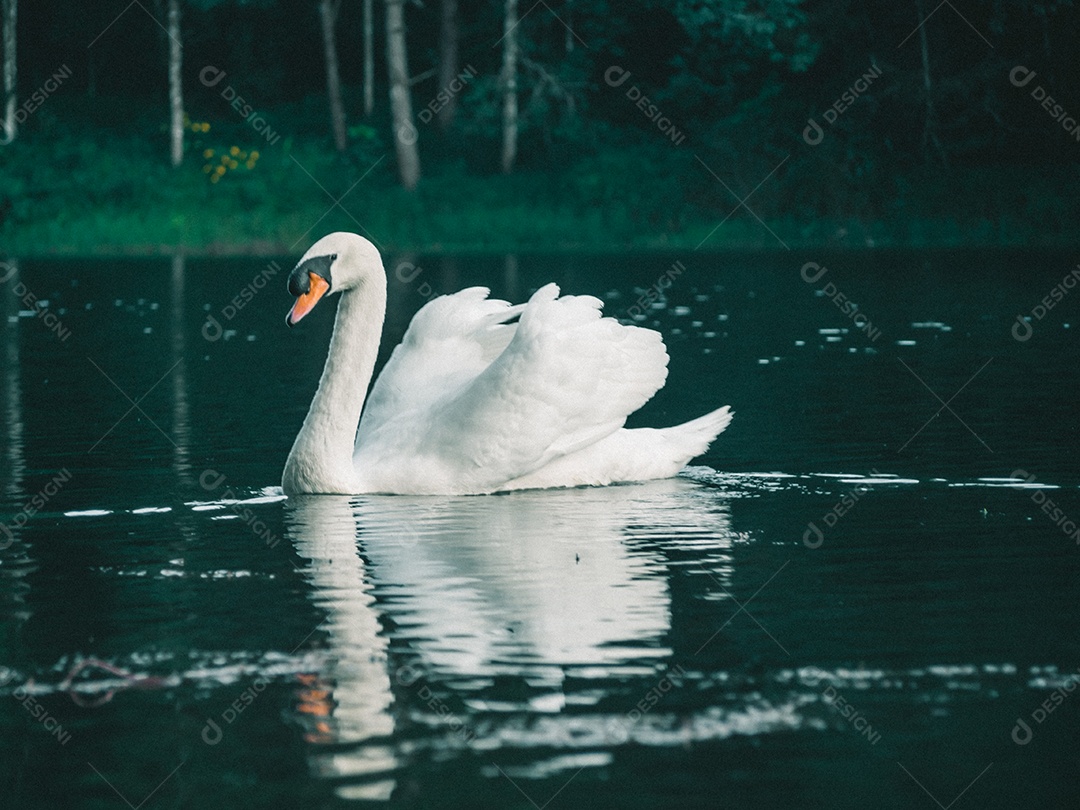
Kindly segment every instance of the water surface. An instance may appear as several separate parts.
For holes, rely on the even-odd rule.
[[[637,485],[462,498],[281,496],[279,471],[320,374],[333,314],[326,306],[291,332],[284,327],[286,260],[21,261],[0,288],[2,350],[0,458],[0,805],[7,807],[342,807],[357,804],[456,807],[1060,806],[1075,803],[1080,610],[1076,596],[1078,499],[1075,342],[1080,296],[1074,289],[1014,337],[1014,326],[1076,267],[1072,257],[1048,253],[941,253],[389,258],[390,302],[383,358],[427,297],[478,283],[516,301],[547,281],[604,298],[608,313],[661,330],[671,353],[669,384],[630,424],[666,426],[729,403],[737,417],[708,454],[678,479]]]

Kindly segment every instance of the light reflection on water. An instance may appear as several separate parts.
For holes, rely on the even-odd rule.
[[[1019,667],[1013,662],[962,663],[942,660],[915,667],[771,666],[758,672],[698,665],[672,650],[672,575],[681,565],[712,582],[706,596],[734,609],[736,548],[750,549],[757,537],[732,525],[731,503],[777,495],[837,497],[858,482],[881,488],[964,486],[997,492],[1016,483],[1012,479],[960,482],[909,482],[889,476],[758,474],[723,474],[698,466],[679,479],[638,485],[476,497],[307,497],[286,500],[275,487],[252,491],[234,499],[187,501],[193,532],[239,502],[271,522],[279,515],[317,619],[297,648],[285,655],[198,653],[186,665],[175,656],[132,655],[102,663],[110,668],[72,683],[79,656],[68,657],[35,676],[8,670],[5,681],[35,695],[69,694],[76,705],[100,707],[124,691],[179,691],[190,685],[235,690],[259,677],[289,687],[287,715],[303,735],[312,772],[345,800],[388,800],[415,759],[464,751],[481,757],[480,773],[536,783],[611,765],[615,753],[626,746],[677,748],[740,737],[837,732],[846,728],[826,699],[828,688],[867,708],[908,694],[940,718],[1019,689],[1048,689],[1070,684],[1070,674],[1052,664]],[[174,565],[99,567],[103,576],[242,578],[266,574],[242,568],[211,571]],[[665,679],[670,692],[709,694],[709,699],[634,711],[644,696]],[[173,521],[170,508],[141,506],[126,511],[146,523]],[[113,510],[69,510],[72,523],[106,520]],[[502,769],[491,756],[508,749],[533,752]]]
[[[693,496],[693,485],[677,480],[646,485],[474,498],[298,498],[286,504],[286,524],[313,588],[312,597],[327,612],[326,635],[333,663],[323,675],[332,688],[333,726],[319,742],[336,743],[390,736],[396,728],[389,711],[396,695],[410,709],[403,726],[424,725],[440,744],[492,749],[506,735],[517,736],[517,745],[544,745],[544,738],[492,722],[493,717],[524,711],[559,713],[569,700],[583,705],[581,690],[564,688],[568,671],[580,680],[651,675],[671,651],[663,643],[670,626],[670,605],[661,554],[634,541],[670,535],[709,540],[716,563],[730,543],[727,511]],[[397,762],[390,748],[365,745],[351,752],[316,756],[321,771],[346,776],[393,770]],[[493,685],[502,678],[514,680],[527,695],[512,701],[493,693]],[[455,683],[466,698],[456,712],[436,693]],[[392,664],[379,619],[391,625]],[[393,787],[389,782],[367,787],[376,792]]]
[[[388,799],[402,768],[419,750],[493,752],[505,747],[535,751],[535,759],[506,770],[512,778],[537,779],[610,764],[611,752],[624,745],[681,746],[730,738],[842,728],[823,697],[826,687],[851,693],[913,694],[940,714],[969,694],[985,700],[1023,685],[1036,689],[1069,681],[1051,665],[1018,671],[1012,662],[977,664],[936,663],[906,669],[835,667],[771,668],[760,673],[672,664],[670,580],[679,555],[690,554],[692,568],[715,582],[714,596],[731,605],[735,547],[755,538],[732,528],[730,499],[763,498],[770,493],[839,495],[858,482],[882,486],[915,484],[887,476],[758,474],[724,475],[696,467],[683,478],[640,485],[462,498],[379,497],[285,499],[271,488],[238,500],[192,501],[186,506],[207,518],[237,503],[283,512],[284,526],[321,621],[310,629],[319,654],[247,666],[205,664],[162,681],[162,687],[194,680],[226,685],[259,676],[284,679],[295,687],[291,715],[304,732],[314,772],[336,784],[338,796],[353,799]],[[642,695],[667,676],[677,688],[709,692],[711,704],[633,713]],[[105,679],[82,684],[87,693],[124,689],[124,683]],[[994,490],[1013,482],[1003,481],[955,482]],[[140,573],[161,578],[175,572],[163,568]],[[169,663],[157,660],[141,677]],[[139,510],[149,521],[164,513]]]

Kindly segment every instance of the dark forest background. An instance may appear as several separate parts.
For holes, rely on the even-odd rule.
[[[781,0],[545,0],[515,3],[516,23],[507,37],[508,2],[442,2],[431,0],[404,3],[405,37],[418,182],[402,177],[401,126],[391,111],[384,0],[374,2],[374,107],[365,112],[363,0],[331,2],[346,137],[335,139],[321,6],[316,0],[247,1],[175,0],[181,13],[184,135],[180,166],[170,161],[169,0],[23,1],[18,8],[17,104],[25,111],[15,139],[0,148],[0,241],[12,253],[155,251],[179,245],[206,251],[287,251],[312,228],[362,230],[384,247],[460,250],[688,245],[692,247],[907,244],[1075,244],[1080,130],[1079,16],[1072,2]],[[451,114],[434,115],[447,76],[459,76]],[[256,127],[221,96],[228,86],[258,113]],[[515,153],[507,163],[507,92],[516,102]],[[459,47],[447,73],[447,18],[451,17]],[[213,88],[199,80],[207,65],[226,73]],[[506,48],[515,47],[514,86],[507,88]],[[27,114],[25,103],[46,86],[56,86]],[[633,93],[647,96],[655,112],[635,106]],[[867,74],[878,74],[857,93],[851,90]]]

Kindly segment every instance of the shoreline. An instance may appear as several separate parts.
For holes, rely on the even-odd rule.
[[[1072,193],[1073,171],[1001,169],[908,170],[870,178],[834,193],[820,173],[801,166],[774,180],[768,196],[748,212],[684,156],[621,148],[605,156],[582,157],[556,172],[525,168],[512,175],[471,174],[461,165],[427,175],[413,193],[398,187],[384,154],[338,156],[314,142],[283,142],[281,149],[258,160],[236,146],[206,145],[205,154],[250,156],[247,164],[225,172],[217,184],[195,153],[176,169],[164,165],[147,142],[135,140],[106,144],[70,140],[22,142],[2,153],[11,161],[0,168],[0,255],[35,257],[190,255],[212,257],[277,256],[297,254],[323,234],[347,229],[370,238],[383,253],[470,254],[659,252],[998,248],[1079,249],[1080,202]]]
[[[700,246],[701,238],[682,235],[675,237],[654,236],[633,240],[588,240],[572,241],[558,238],[544,239],[542,231],[537,233],[537,239],[495,242],[466,241],[454,242],[419,240],[406,245],[382,241],[379,246],[383,255],[406,255],[411,254],[456,256],[543,255],[594,255],[628,253],[653,254],[680,253],[720,254],[740,253],[779,254],[804,251],[864,252],[935,250],[1007,250],[1074,251],[1080,249],[1080,235],[1057,234],[1028,238],[975,239],[965,238],[936,238],[898,239],[883,235],[861,240],[838,238],[807,238],[784,234],[782,227],[770,225],[773,231],[783,235],[784,245],[766,235],[766,239],[713,239],[714,245]],[[76,242],[51,244],[43,248],[31,228],[25,228],[23,237],[0,232],[0,258],[31,259],[59,259],[82,258],[109,259],[185,256],[191,258],[243,258],[300,255],[309,243],[316,239],[315,231],[294,247],[286,241],[261,238],[180,241],[176,242],[135,240],[125,243],[105,236],[96,241],[91,230]],[[929,226],[927,230],[942,231],[943,226]],[[325,230],[350,230],[347,226]]]

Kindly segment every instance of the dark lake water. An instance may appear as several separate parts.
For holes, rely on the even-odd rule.
[[[279,472],[322,369],[333,312],[321,308],[294,331],[285,328],[287,260],[24,261],[0,266],[0,808],[151,808],[396,806],[473,808],[962,807],[1076,806],[1080,781],[1080,573],[1077,414],[1080,302],[1075,255],[925,252],[488,258],[389,257],[390,305],[384,343],[394,344],[425,297],[481,283],[516,301],[547,281],[605,298],[608,313],[660,329],[672,354],[668,385],[630,424],[666,426],[729,403],[737,416],[712,449],[679,479],[639,485],[461,498],[379,497],[284,499]]]

